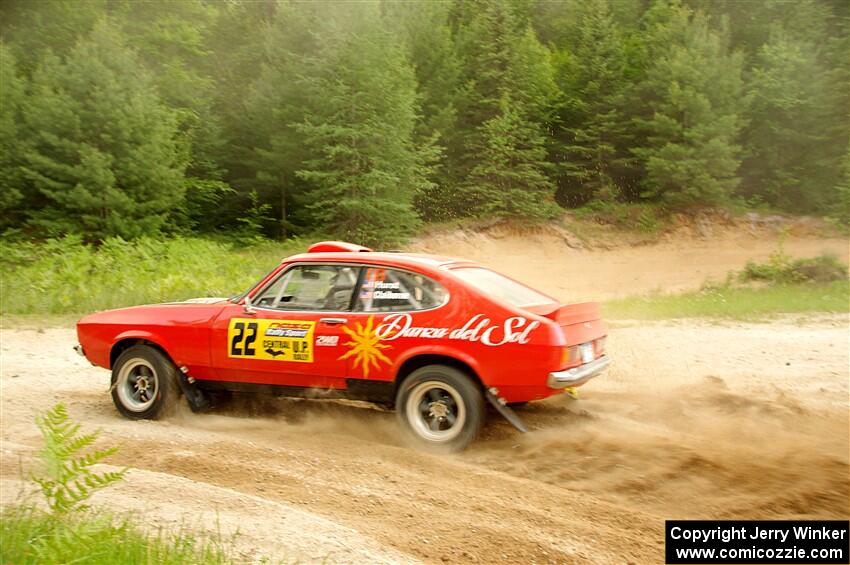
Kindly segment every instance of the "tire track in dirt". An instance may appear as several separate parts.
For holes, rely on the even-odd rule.
[[[69,350],[75,336],[71,330],[3,330],[0,381],[4,480],[19,476],[15,454],[6,453],[8,445],[36,446],[39,438],[31,417],[61,399],[86,427],[103,427],[107,443],[123,443],[115,462],[140,469],[132,487],[166,492],[171,482],[190,481],[199,488],[185,490],[185,502],[153,498],[152,514],[217,506],[244,494],[238,513],[248,524],[278,519],[263,501],[301,510],[365,536],[362,547],[352,546],[350,556],[363,555],[374,541],[393,555],[430,562],[498,562],[645,563],[661,561],[664,518],[836,518],[848,516],[848,328],[846,316],[780,320],[765,324],[679,322],[619,324],[612,331],[608,349],[617,362],[608,373],[581,389],[578,402],[564,396],[529,405],[521,412],[533,433],[522,436],[496,417],[491,417],[483,437],[468,452],[449,457],[421,453],[403,445],[392,414],[353,403],[262,398],[229,403],[212,414],[194,416],[185,408],[168,421],[134,423],[118,416],[107,395],[108,372],[88,366]],[[275,555],[281,540],[262,548],[263,534],[255,534],[244,555]],[[106,492],[100,500],[120,507],[127,492]],[[327,555],[340,550],[328,532]]]

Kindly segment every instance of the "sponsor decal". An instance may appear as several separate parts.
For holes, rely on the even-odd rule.
[[[381,323],[375,330],[375,334],[383,341],[389,341],[404,337],[413,337],[431,339],[447,338],[447,339],[482,343],[489,346],[498,346],[510,343],[525,344],[529,342],[531,332],[540,325],[539,321],[529,321],[521,316],[507,318],[502,324],[493,324],[490,319],[478,314],[469,319],[462,327],[454,329],[445,328],[413,326],[412,316],[408,313],[399,313],[386,316]]]
[[[313,336],[316,322],[291,320],[262,320],[246,318],[232,318],[229,323],[227,344],[229,357],[268,360],[313,363]]]
[[[370,369],[379,369],[382,363],[391,364],[392,360],[383,353],[392,347],[385,343],[404,337],[432,339],[445,339],[472,342],[480,342],[488,346],[499,346],[511,343],[524,344],[529,343],[531,332],[540,326],[540,322],[529,320],[521,316],[507,318],[503,323],[493,323],[482,314],[476,314],[460,328],[430,327],[414,326],[411,313],[394,313],[384,317],[379,325],[375,326],[374,316],[369,316],[364,326],[356,321],[354,327],[342,326],[342,330],[352,339],[342,344],[350,349],[338,360],[353,358],[353,368],[362,367],[364,378],[368,378]]]
[[[400,282],[376,282],[374,285],[373,299],[378,300],[409,300],[410,296],[410,293],[401,291],[401,287]]]
[[[338,345],[339,340],[339,336],[335,335],[320,335],[316,337],[316,346],[334,346]]]
[[[362,368],[364,378],[368,378],[370,368],[379,369],[381,363],[391,364],[393,362],[382,352],[391,348],[391,346],[381,343],[382,338],[377,333],[374,328],[374,316],[369,316],[365,325],[355,322],[354,327],[342,326],[342,329],[351,339],[343,344],[350,349],[337,360],[353,359],[353,369]]]
[[[278,337],[297,338],[302,339],[306,337],[312,327],[300,322],[296,323],[292,322],[276,322],[269,325],[264,334],[266,337]]]
[[[409,300],[410,294],[406,292],[375,291],[372,297],[376,300]]]

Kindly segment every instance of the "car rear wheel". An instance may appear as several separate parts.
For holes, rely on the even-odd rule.
[[[113,365],[111,385],[111,393],[113,402],[120,413],[129,419],[158,419],[172,410],[177,401],[179,394],[176,369],[172,362],[158,350],[146,345],[135,345],[123,351]]]
[[[396,399],[396,410],[403,426],[420,445],[440,451],[459,451],[467,447],[477,436],[483,425],[485,413],[483,396],[477,383],[460,370],[442,365],[429,365],[416,370],[406,378],[399,389]]]

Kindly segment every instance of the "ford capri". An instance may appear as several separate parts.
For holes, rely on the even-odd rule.
[[[194,412],[208,409],[215,391],[253,392],[286,396],[357,399],[394,408],[405,432],[423,446],[449,451],[465,449],[484,426],[487,402],[522,431],[525,427],[510,406],[541,399],[585,383],[609,366],[605,345],[607,329],[597,303],[566,304],[477,263],[455,258],[410,253],[378,252],[345,242],[323,242],[312,245],[306,253],[289,257],[245,293],[231,298],[208,298],[111,310],[88,315],[76,324],[79,342],[75,349],[95,365],[111,370],[111,397],[118,412],[131,419],[154,419],[168,414],[182,394]]]

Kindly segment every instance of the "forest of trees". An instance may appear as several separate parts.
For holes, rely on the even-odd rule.
[[[80,233],[88,241],[163,233],[248,232],[277,238],[320,231],[358,242],[390,245],[412,234],[423,223],[466,217],[505,217],[538,222],[587,203],[644,202],[675,209],[742,203],[792,212],[845,216],[850,213],[850,4],[845,0],[490,0],[335,2],[180,0],[8,0],[0,4],[0,230],[38,238]]]

